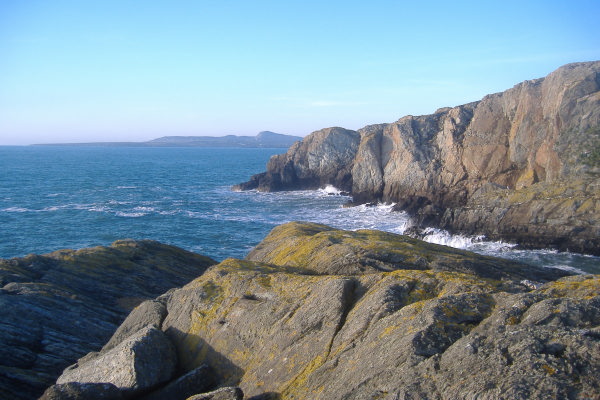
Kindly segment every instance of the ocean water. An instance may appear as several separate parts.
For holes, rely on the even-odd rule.
[[[318,222],[345,229],[378,229],[402,234],[408,226],[407,214],[391,211],[392,205],[346,208],[342,207],[349,199],[330,187],[312,191],[269,193],[231,191],[232,185],[246,180],[253,174],[263,171],[270,156],[285,151],[281,149],[91,147],[27,147],[0,147],[0,258],[20,257],[30,253],[41,254],[64,248],[79,248],[109,244],[115,240],[125,238],[152,239],[171,244],[221,260],[228,257],[242,258],[277,225],[294,220]],[[589,273],[600,273],[600,258],[570,253],[560,253],[550,250],[529,251],[517,250],[511,244],[487,241],[481,237],[452,236],[443,231],[431,229],[425,240],[491,255],[515,259],[538,265],[564,268]]]

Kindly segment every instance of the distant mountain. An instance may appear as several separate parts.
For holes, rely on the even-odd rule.
[[[148,146],[174,146],[207,147],[283,147],[287,148],[297,141],[301,141],[302,137],[280,134],[268,131],[264,131],[255,136],[243,136],[229,135],[220,137],[208,136],[166,136],[143,143]]]
[[[264,131],[254,136],[243,136],[229,135],[220,137],[212,136],[166,136],[145,142],[103,142],[81,143],[41,144],[43,146],[125,146],[144,147],[236,147],[259,148],[287,148],[297,141],[301,141],[303,137],[280,134],[268,131]]]

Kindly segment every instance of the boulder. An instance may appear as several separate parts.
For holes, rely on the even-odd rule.
[[[133,334],[148,326],[153,326],[159,329],[167,313],[166,307],[162,302],[155,300],[149,300],[142,303],[131,311],[123,323],[118,328],[106,345],[102,348],[102,352],[106,352],[119,344],[124,340]]]
[[[131,336],[110,350],[80,364],[76,364],[66,369],[56,382],[60,384],[72,382],[87,383],[111,383],[129,395],[145,391],[170,380],[174,374],[177,361],[173,346],[164,333],[153,326],[149,326]]]

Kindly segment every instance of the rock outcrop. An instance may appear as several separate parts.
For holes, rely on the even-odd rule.
[[[188,284],[159,297],[168,312],[159,325],[176,350],[178,375],[202,371],[201,380],[212,378],[219,390],[189,397],[193,399],[242,399],[291,399],[488,399],[597,398],[600,394],[600,276],[574,276],[565,271],[540,268],[425,243],[408,237],[369,230],[350,232],[310,223],[291,223],[276,228],[245,260],[227,259]],[[119,331],[132,332],[140,319],[134,311]],[[83,363],[94,362],[132,339],[124,339],[108,352],[90,355]],[[184,399],[187,394],[171,394],[172,399]],[[160,398],[158,389],[145,398]]]
[[[297,142],[291,146],[287,153],[273,156],[269,161],[267,167],[267,172],[252,177],[250,181],[244,184],[237,185],[234,189],[239,190],[257,189],[265,191],[271,191],[292,189],[315,189],[330,183],[343,190],[350,190],[352,186],[352,163],[355,157],[360,141],[360,136],[357,132],[341,128],[328,128],[311,134],[310,139]]]
[[[417,225],[436,225],[449,230],[471,234],[484,234],[490,238],[515,241],[529,247],[554,247],[564,250],[600,254],[600,89],[600,61],[565,65],[544,78],[523,82],[504,92],[486,96],[480,101],[451,108],[443,108],[431,115],[404,117],[394,123],[368,126],[355,132],[337,128],[325,129],[314,133],[290,148],[286,154],[275,156],[269,161],[266,172],[235,188],[268,191],[318,188],[328,183],[352,193],[354,203],[378,201],[397,203],[397,207],[412,214]]]
[[[62,250],[41,256],[35,255],[0,261],[0,307],[4,311],[0,324],[0,398],[13,399],[30,399],[39,397],[46,388],[53,383],[65,368],[90,351],[99,350],[135,305],[145,300],[153,298],[174,287],[179,287],[201,274],[207,267],[217,263],[209,258],[156,242],[123,240],[116,242],[111,246],[77,250]],[[72,394],[91,389],[89,385],[81,387],[64,386],[62,390]],[[151,313],[137,325],[146,326]],[[156,314],[161,312],[157,302],[152,302]]]

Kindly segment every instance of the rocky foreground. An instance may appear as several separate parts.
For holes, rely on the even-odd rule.
[[[183,285],[204,272],[209,265],[217,264],[213,259],[152,241],[140,241],[122,240],[109,247],[98,247],[76,251],[64,250],[44,255],[31,255],[26,257],[0,261],[0,307],[2,314],[0,321],[0,399],[35,399],[61,374],[62,370],[82,356],[103,346],[132,309],[144,301],[160,295],[171,288]]]
[[[486,235],[490,239],[515,242],[529,248],[553,248],[600,255],[600,61],[565,65],[544,78],[523,82],[504,92],[488,95],[479,101],[451,108],[442,108],[430,115],[404,117],[393,123],[373,125],[354,131],[341,128],[328,128],[315,132],[290,148],[287,153],[271,157],[265,172],[235,187],[241,190],[256,189],[264,191],[314,189],[330,184],[352,194],[354,203],[395,202],[398,208],[409,212],[417,226],[436,226],[455,232]]]
[[[574,276],[565,271],[535,267],[423,242],[412,238],[378,231],[344,231],[313,223],[290,223],[277,227],[243,260],[229,259],[211,267],[190,283],[137,306],[105,345],[65,370],[54,385],[45,392],[43,399],[269,399],[591,399],[600,397],[600,275]]]

